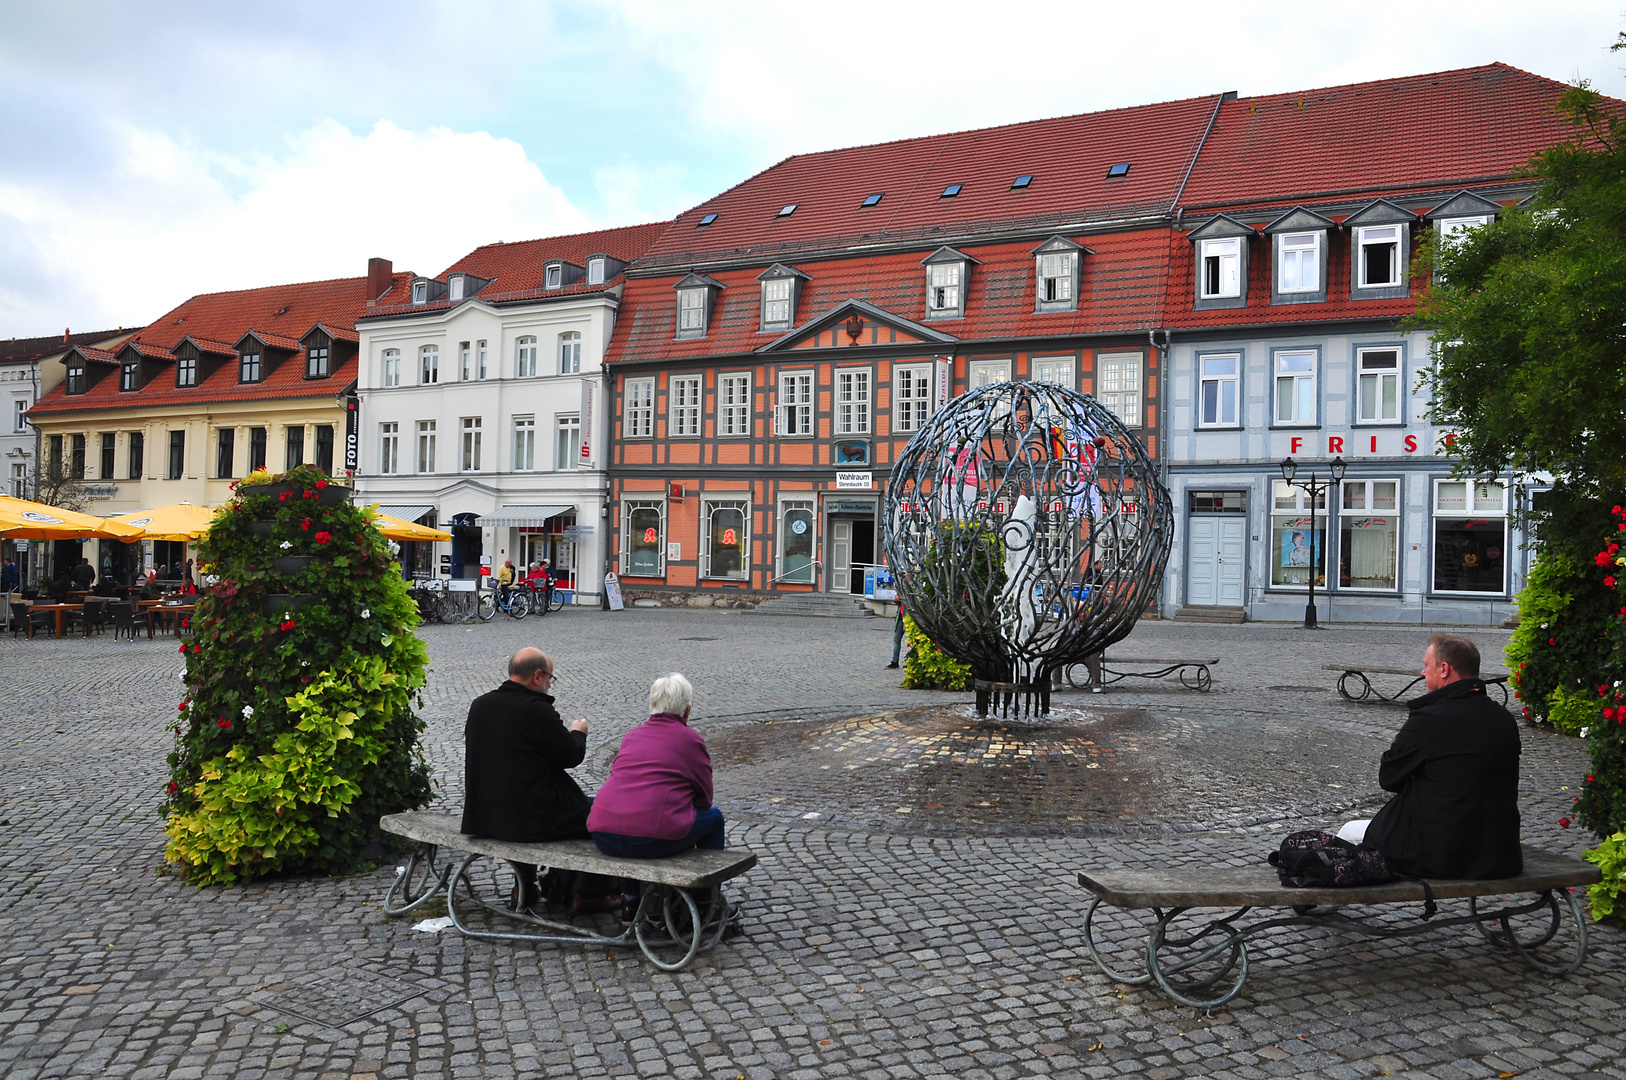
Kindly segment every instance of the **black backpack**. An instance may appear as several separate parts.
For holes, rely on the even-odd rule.
[[[1437,911],[1431,887],[1423,879],[1394,871],[1378,849],[1364,844],[1357,845],[1329,833],[1317,831],[1300,831],[1286,837],[1277,850],[1269,854],[1268,861],[1276,867],[1281,885],[1294,888],[1345,887],[1384,883],[1398,879],[1415,881],[1423,885],[1425,896],[1424,919],[1431,918]]]

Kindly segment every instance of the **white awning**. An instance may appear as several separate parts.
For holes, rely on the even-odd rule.
[[[542,526],[552,517],[562,514],[574,512],[575,507],[571,505],[558,505],[554,506],[505,506],[490,515],[480,515],[479,524],[483,527],[509,527]]]
[[[378,506],[378,512],[385,515],[409,522],[416,522],[421,518],[429,514],[434,510],[433,506],[424,505],[420,506]]]

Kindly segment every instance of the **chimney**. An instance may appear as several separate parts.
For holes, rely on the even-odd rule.
[[[64,343],[70,343],[71,339],[71,333],[70,329],[65,327],[64,334]]]
[[[374,257],[369,259],[367,273],[367,299],[369,303],[377,301],[390,288],[393,278],[393,269],[392,260]]]

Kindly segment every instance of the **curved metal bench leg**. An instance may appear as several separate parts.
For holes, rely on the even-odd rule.
[[[1233,930],[1224,940],[1203,950],[1188,960],[1167,966],[1159,961],[1159,951],[1164,942],[1168,925],[1186,909],[1174,909],[1158,919],[1149,936],[1147,948],[1147,967],[1158,984],[1171,998],[1189,1007],[1207,1010],[1221,1005],[1235,997],[1245,982],[1248,972],[1248,960],[1244,933]],[[1216,975],[1200,983],[1178,990],[1170,980],[1169,976],[1216,956],[1227,948],[1231,953],[1229,961]],[[1236,979],[1215,998],[1197,998],[1189,995],[1220,983],[1232,970],[1236,970]]]
[[[687,891],[663,886],[652,886],[644,890],[634,922],[634,933],[641,952],[660,970],[674,972],[685,969],[699,953],[705,935],[698,907]],[[655,947],[667,942],[683,948],[686,941],[686,950],[682,958],[675,962],[668,962],[655,951]],[[689,919],[687,931],[681,925],[684,907]],[[669,935],[664,941],[654,931],[663,930]],[[679,900],[683,907],[676,906]]]
[[[1345,700],[1358,703],[1367,700],[1374,693],[1370,682],[1363,673],[1356,671],[1346,671],[1338,678],[1337,689],[1339,693]],[[1352,678],[1359,680],[1361,687],[1360,693],[1356,696],[1351,694],[1348,687],[1348,681]]]
[[[1569,960],[1549,961],[1535,954],[1533,950],[1552,940],[1561,925],[1563,914],[1557,897],[1550,891],[1544,894],[1551,911],[1551,924],[1545,934],[1535,942],[1521,942],[1512,929],[1506,915],[1500,919],[1503,935],[1508,943],[1526,964],[1544,972],[1559,975],[1568,975],[1578,970],[1585,961],[1588,944],[1587,922],[1573,889],[1561,889],[1571,921],[1575,924],[1577,935],[1574,959]]]
[[[1086,948],[1091,958],[1108,978],[1125,985],[1140,986],[1149,983],[1153,976],[1145,970],[1143,962],[1139,974],[1126,974],[1113,968],[1104,960],[1099,951],[1094,936],[1094,916],[1103,901],[1100,897],[1094,897],[1087,911],[1084,923],[1084,932]]]
[[[1075,689],[1083,690],[1089,687],[1088,669],[1083,663],[1076,663],[1067,666],[1064,670],[1064,676],[1067,683]],[[1081,668],[1084,669],[1085,680],[1080,682],[1075,673]]]
[[[412,853],[403,872],[397,876],[385,898],[384,913],[391,917],[403,915],[430,901],[447,885],[453,868],[450,860],[437,872],[434,867],[439,848],[435,845],[422,845]],[[398,895],[408,901],[398,906],[395,902]]]

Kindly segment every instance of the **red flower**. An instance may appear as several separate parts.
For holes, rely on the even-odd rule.
[[[288,497],[288,492],[283,492],[279,494],[279,501],[286,501]]]
[[[1617,504],[1612,509],[1612,513],[1616,516],[1623,516],[1623,509],[1621,505]]]
[[[1608,689],[1609,689],[1607,685],[1603,685],[1598,687],[1598,692],[1601,697],[1606,696]]]
[[[192,646],[192,650],[194,654],[201,654],[202,648],[200,644]]]
[[[1549,644],[1556,646],[1556,639],[1549,637]]]
[[[1567,829],[1570,827],[1571,822],[1568,817],[1559,818],[1559,824],[1562,828]]]
[[[302,521],[301,526],[302,530],[308,531],[310,528],[312,519],[306,518]]]
[[[316,542],[320,545],[324,545],[331,540],[331,535],[327,532],[317,532],[315,536]]]
[[[327,480],[318,480],[315,485],[316,490],[323,490],[327,485]]]
[[[1602,711],[1603,717],[1606,721],[1614,719],[1615,709],[1606,706]]]
[[[1586,782],[1590,783],[1594,782],[1594,778],[1591,774],[1586,777]]]
[[[187,645],[183,644],[179,646],[179,652],[183,654],[187,651]]]
[[[1531,708],[1527,706],[1523,708],[1523,715],[1527,716],[1531,715]]]
[[[187,706],[188,702],[187,700],[183,700],[178,706],[178,711],[182,711],[184,712]]]
[[[1615,577],[1611,575],[1605,576],[1604,581],[1606,588],[1614,588],[1616,583]]]
[[[166,793],[173,795],[179,790],[179,784],[173,781],[166,786]]]
[[[217,721],[217,726],[224,730],[229,730],[233,723],[228,719],[223,718],[218,720]]]
[[[303,494],[303,498],[309,499],[314,497],[313,492],[307,489]]]

